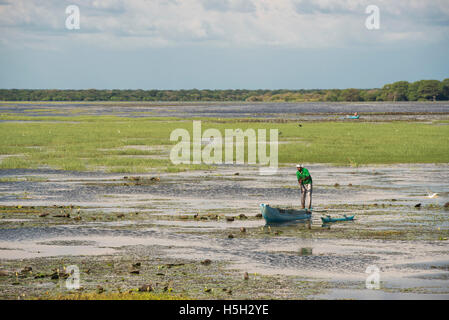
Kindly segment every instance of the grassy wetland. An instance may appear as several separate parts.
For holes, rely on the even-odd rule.
[[[97,103],[0,103],[0,299],[365,299],[428,298],[449,299],[449,105],[444,103],[412,104],[304,104],[272,106],[266,104],[238,106],[244,113],[238,114],[234,105],[198,105],[198,111],[190,104]],[[202,129],[215,128],[224,134],[224,129],[279,129],[279,171],[273,176],[260,176],[255,165],[173,165],[168,155],[175,142],[169,141],[170,133],[177,128],[192,130],[192,119],[202,120]],[[299,193],[293,163],[304,162],[314,178],[314,212],[311,224],[267,225],[260,215],[259,203],[268,203],[274,206],[299,207]],[[381,270],[380,290],[365,289],[366,268],[373,265]],[[68,267],[74,265],[80,270],[80,288],[67,289]],[[356,215],[356,221],[322,225],[320,217],[326,215],[337,216]],[[349,120],[345,116],[356,110],[365,111],[359,120]]]

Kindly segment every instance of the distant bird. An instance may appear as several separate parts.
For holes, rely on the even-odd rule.
[[[429,193],[428,198],[433,199],[433,198],[437,198],[439,194],[437,193],[433,193],[431,196]]]

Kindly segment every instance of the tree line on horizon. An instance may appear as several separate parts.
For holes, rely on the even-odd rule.
[[[219,101],[274,102],[316,102],[320,101],[331,102],[382,101],[434,101],[449,100],[449,77],[441,81],[437,80],[422,80],[414,82],[400,81],[385,85],[381,88],[373,89],[358,89],[354,88],[344,89],[312,89],[290,90],[285,89],[273,90],[247,90],[243,89],[223,90],[201,90],[197,89],[183,90],[105,90],[90,89],[80,90],[22,89],[0,89],[0,101]]]

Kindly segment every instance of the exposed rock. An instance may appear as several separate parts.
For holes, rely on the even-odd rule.
[[[20,272],[21,273],[28,273],[32,271],[32,267],[28,266],[24,267]]]
[[[186,264],[184,263],[169,263],[165,265],[168,269],[169,268],[177,266],[182,266]]]
[[[5,270],[0,270],[0,276],[7,276],[11,273],[9,271]]]
[[[206,265],[210,265],[211,264],[211,260],[210,259],[206,259],[202,261],[201,260],[201,264]]]
[[[226,221],[230,222],[234,221],[234,217],[226,217]]]
[[[53,280],[58,280],[59,278],[59,274],[58,272],[54,272],[54,273],[50,275],[50,278]]]
[[[248,280],[249,278],[248,272],[245,272],[243,276],[244,281],[245,280]]]
[[[52,217],[66,218],[70,218],[70,214],[68,213],[64,214],[55,215]]]
[[[230,239],[234,238],[233,234],[229,234],[228,237]]]
[[[240,230],[243,234],[244,233],[246,232],[246,228],[242,227],[241,226]]]
[[[149,292],[153,291],[153,288],[151,284],[145,284],[141,286],[138,290],[140,292]]]

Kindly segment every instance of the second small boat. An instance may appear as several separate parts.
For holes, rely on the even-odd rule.
[[[350,216],[343,215],[345,216],[341,218],[333,218],[329,216],[325,217],[321,217],[322,222],[325,223],[335,222],[342,221],[353,221],[354,217],[354,215]]]

